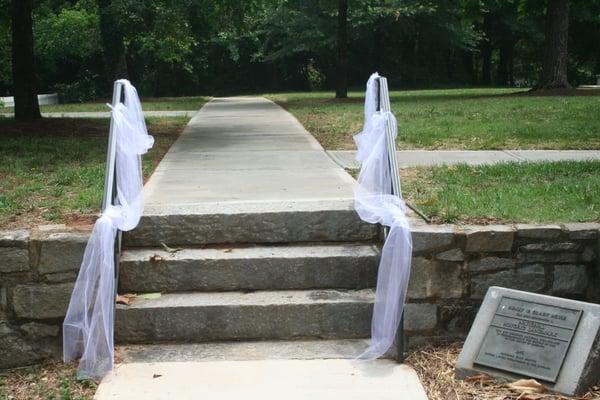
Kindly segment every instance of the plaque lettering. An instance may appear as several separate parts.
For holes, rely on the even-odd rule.
[[[581,316],[581,310],[553,306],[506,297],[502,297],[474,363],[550,382],[556,382],[558,375]]]

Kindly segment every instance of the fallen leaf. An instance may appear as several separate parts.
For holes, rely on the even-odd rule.
[[[117,295],[116,300],[116,304],[130,305],[132,301],[136,296],[135,294],[125,294],[123,295]]]
[[[510,389],[515,391],[520,392],[527,394],[538,393],[543,393],[545,390],[544,386],[534,379],[522,379],[511,383],[507,385]]]
[[[172,248],[167,245],[163,242],[161,242],[162,247],[168,252],[172,254],[173,254],[179,251],[183,250],[183,248]]]
[[[159,292],[155,292],[157,293],[146,293],[136,296],[142,299],[148,300],[157,299],[161,297],[161,293]]]
[[[163,260],[163,259],[160,255],[156,254],[154,254],[154,255],[150,257],[150,261],[154,262],[158,262]]]
[[[153,374],[153,378],[156,379],[154,378],[158,378],[162,376],[161,374]]]
[[[224,253],[231,253],[232,251],[232,249],[226,249],[225,248]]]
[[[465,378],[464,380],[468,382],[474,382],[483,384],[484,383],[488,383],[492,382],[492,378],[489,375],[485,374],[480,374],[478,375],[470,376]]]

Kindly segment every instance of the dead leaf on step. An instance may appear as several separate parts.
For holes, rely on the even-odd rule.
[[[150,257],[150,261],[154,262],[158,262],[163,260],[163,259],[160,255],[156,254],[155,254]]]
[[[543,393],[545,390],[544,386],[534,379],[522,379],[511,383],[507,385],[510,389],[515,391],[525,393],[523,394],[528,394]]]
[[[154,379],[158,378],[162,376],[161,374],[153,374],[153,379]]]
[[[132,301],[136,296],[135,294],[124,294],[122,295],[117,295],[116,299],[116,303],[119,304],[127,305],[128,306],[130,305]]]
[[[232,249],[228,248],[230,249],[226,249],[225,248],[224,253],[231,253],[232,251]]]
[[[168,252],[172,254],[173,254],[179,251],[183,250],[183,248],[172,248],[167,245],[163,242],[161,242],[162,247]]]

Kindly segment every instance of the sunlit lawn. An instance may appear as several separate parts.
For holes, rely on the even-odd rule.
[[[438,223],[455,222],[473,223],[522,222],[534,223],[600,221],[600,160],[579,162],[528,163],[510,163],[487,166],[449,166],[414,168],[402,170],[404,197]]]
[[[397,145],[399,149],[466,149],[471,150],[494,149],[600,149],[600,96],[597,92],[579,91],[579,96],[534,96],[523,90],[511,89],[484,88],[480,89],[455,89],[431,90],[392,91],[390,96],[393,111],[398,120],[399,130]],[[317,139],[327,149],[355,149],[352,136],[362,128],[364,92],[349,92],[349,99],[341,101],[333,99],[334,95],[330,92],[272,94],[267,96],[290,111]]]
[[[61,119],[50,119],[30,124],[19,124],[10,119],[0,119],[0,228],[32,225],[38,223],[47,223],[68,222],[69,218],[95,214],[99,212],[102,195],[109,120]],[[155,138],[155,145],[143,159],[144,163],[143,167],[145,176],[149,175],[155,166],[178,136],[187,122],[188,118],[148,118],[148,130]]]

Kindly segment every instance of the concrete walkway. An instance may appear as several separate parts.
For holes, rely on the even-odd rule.
[[[263,98],[247,97],[217,98],[206,104],[190,121],[183,134],[170,149],[145,187],[146,205],[154,207],[180,205],[200,205],[207,202],[242,202],[324,200],[348,200],[353,198],[353,179],[341,168],[329,158],[320,145],[291,115],[275,104]]]
[[[143,280],[162,295],[156,299],[135,299],[130,306],[117,305],[115,332],[122,364],[101,382],[96,399],[345,399],[427,399],[415,371],[386,359],[362,364],[351,361],[368,345],[362,338],[369,336],[376,266],[379,228],[360,221],[353,208],[353,178],[329,157],[317,141],[288,112],[262,97],[213,98],[192,119],[179,139],[174,143],[144,187],[145,210],[138,228],[126,234],[119,281],[127,286],[127,275],[133,273],[137,262],[152,261],[156,254],[163,254],[163,261],[144,266]],[[175,255],[162,253],[161,243],[185,248]],[[354,276],[360,281],[350,285],[344,281]],[[211,281],[211,268],[222,283]],[[238,273],[230,269],[236,266],[235,257],[240,260]]]
[[[42,113],[43,118],[74,118],[97,119],[105,119],[110,118],[110,112],[106,111],[107,112],[52,112]],[[171,111],[167,110],[165,111],[145,111],[144,114],[147,117],[185,117],[192,118],[198,111],[179,111],[175,110]],[[0,113],[0,117],[11,118],[15,115],[12,113]]]
[[[309,399],[348,400],[363,400],[367,399],[388,400],[397,399],[428,400],[415,372],[410,367],[385,360],[367,363],[359,363],[346,360],[262,360],[258,361],[175,362],[153,364],[133,363],[120,366],[102,382],[95,396],[96,400],[163,400],[167,399],[254,400],[305,400]]]
[[[397,156],[399,167],[408,167],[461,164],[476,165],[486,165],[507,162],[571,161],[594,160],[600,160],[600,150],[526,150],[480,151],[438,150],[431,151],[425,150],[397,150]],[[349,169],[357,169],[361,166],[356,160],[356,151],[327,151],[331,158],[341,167]]]

